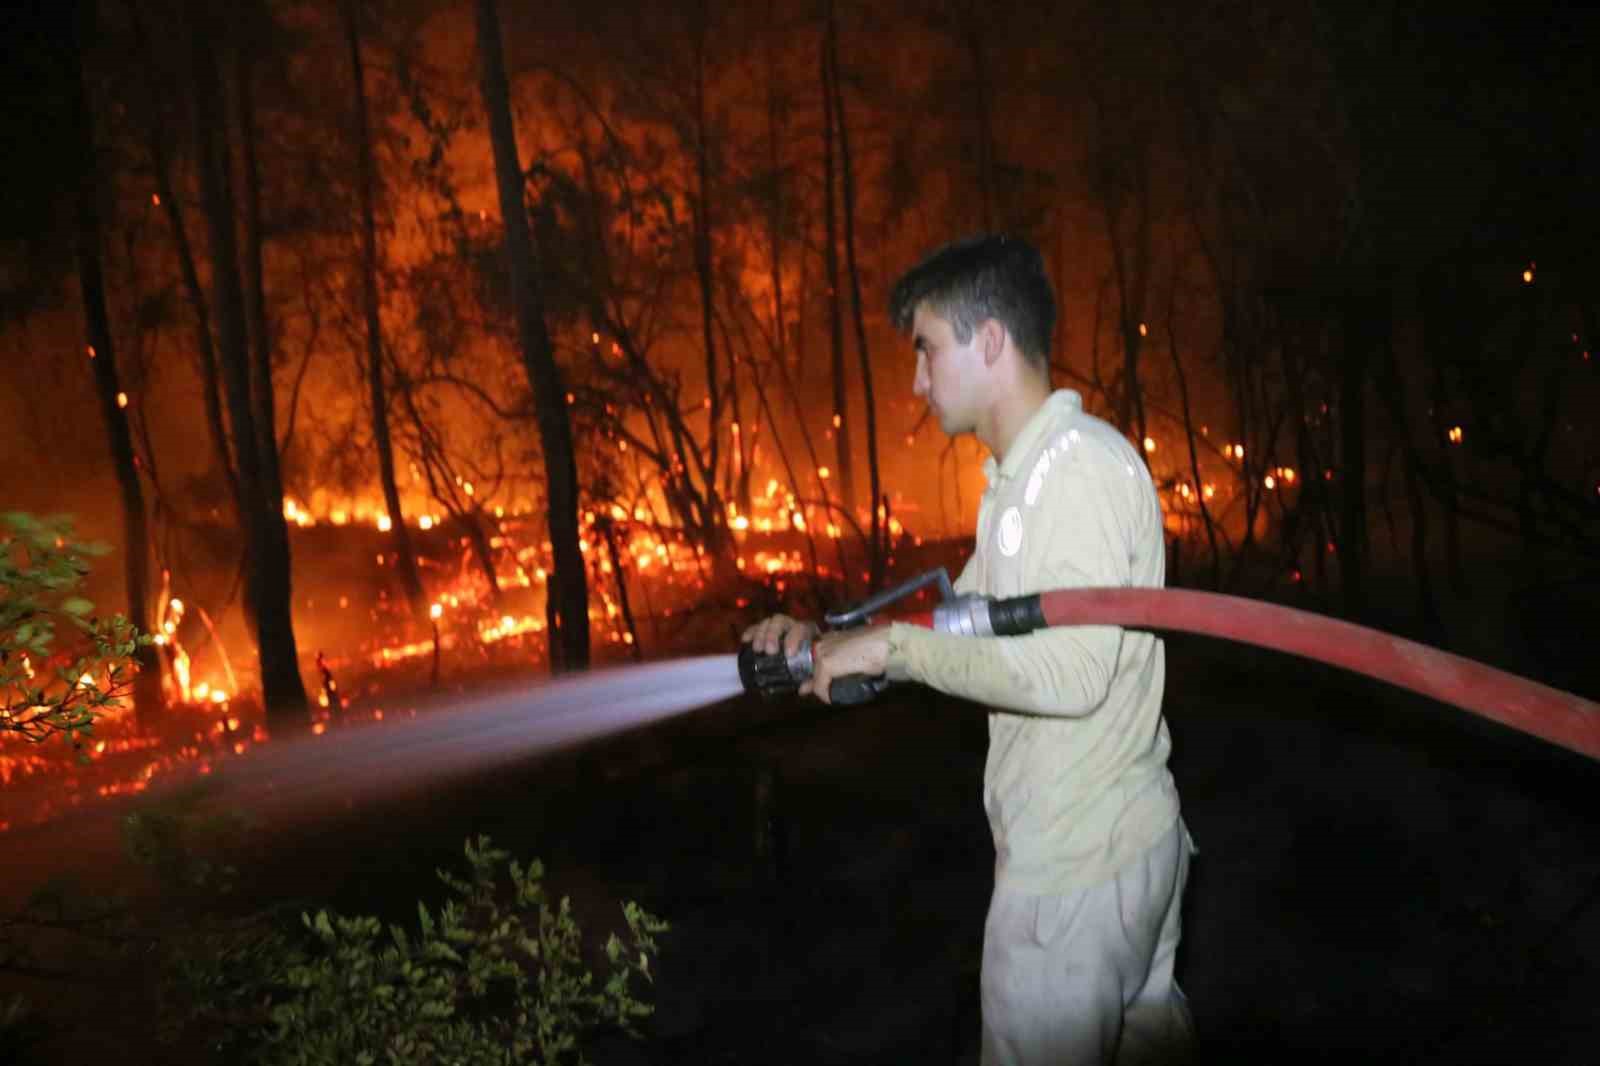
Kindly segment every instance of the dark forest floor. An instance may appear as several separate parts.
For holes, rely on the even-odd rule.
[[[979,799],[986,726],[977,710],[919,689],[904,689],[865,709],[764,708],[738,701],[562,756],[295,826],[264,827],[252,840],[241,879],[247,903],[292,900],[406,921],[417,898],[439,899],[433,870],[454,865],[465,837],[486,832],[516,854],[546,859],[553,888],[570,893],[588,928],[613,924],[616,900],[634,897],[673,923],[663,944],[648,1042],[597,1045],[595,1063],[976,1063],[977,971],[993,855]],[[1600,767],[1445,708],[1336,671],[1238,647],[1181,637],[1169,641],[1168,712],[1185,815],[1200,848],[1189,890],[1180,977],[1198,1020],[1205,1062],[1309,1062],[1591,1063],[1600,1044],[1600,826]],[[35,1001],[90,1005],[36,1046],[28,1062],[177,1062],[154,1041],[136,964],[126,962],[79,982],[32,987]],[[79,822],[85,855],[99,851]]]

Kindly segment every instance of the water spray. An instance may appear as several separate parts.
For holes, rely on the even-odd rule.
[[[1020,637],[1051,626],[1104,625],[1191,633],[1231,640],[1315,660],[1393,684],[1468,711],[1600,761],[1600,704],[1421,643],[1310,612],[1235,596],[1187,590],[1151,588],[1063,589],[1010,598],[954,594],[946,571],[940,567],[826,619],[830,629],[846,629],[869,622],[871,616],[929,586],[938,586],[942,601],[933,608],[895,618],[946,633],[972,637]],[[740,647],[739,674],[746,690],[769,698],[794,692],[814,671],[809,641],[793,654],[757,654],[749,643]],[[874,698],[888,686],[886,678],[855,675],[833,680],[829,696],[835,703],[859,703]]]

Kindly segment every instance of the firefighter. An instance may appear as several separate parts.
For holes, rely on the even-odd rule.
[[[1193,1022],[1174,974],[1183,893],[1193,849],[1167,762],[1171,744],[1162,712],[1165,649],[1156,635],[1112,626],[1049,627],[1023,637],[969,637],[895,623],[824,635],[811,623],[775,614],[744,633],[759,653],[793,652],[813,640],[814,674],[800,691],[826,701],[832,679],[855,673],[915,681],[989,707],[984,798],[997,856],[981,964],[984,1066],[1020,1066],[1181,1061],[1190,1053]],[[896,282],[889,305],[896,326],[910,335],[916,355],[914,389],[947,435],[973,433],[989,449],[973,553],[955,584],[956,592],[1011,597],[1065,587],[1160,587],[1165,579],[1163,520],[1154,484],[1139,452],[1114,427],[1085,411],[1077,392],[1050,388],[1049,349],[1057,310],[1039,251],[1016,237],[990,235],[957,242],[933,252]]]

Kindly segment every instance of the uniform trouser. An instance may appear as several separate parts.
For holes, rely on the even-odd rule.
[[[982,968],[983,1066],[1076,1066],[1080,1064],[1165,1064],[1185,1061],[1191,1049],[1193,1030],[1187,1003],[1174,978],[1174,960],[1181,933],[1180,910],[1192,845],[1181,819],[1151,848],[1108,881],[1062,895],[1031,895],[996,887],[986,921]]]

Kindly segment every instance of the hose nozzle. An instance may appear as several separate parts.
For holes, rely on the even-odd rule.
[[[791,656],[781,651],[769,654],[757,653],[751,643],[742,643],[738,655],[739,674],[746,692],[760,695],[765,701],[795,694],[801,684],[813,677],[814,665],[811,644],[807,641]],[[886,678],[853,674],[832,679],[829,686],[829,702],[839,705],[863,704],[879,695],[890,684]]]
[[[741,644],[738,654],[738,671],[746,692],[757,694],[767,700],[794,694],[801,683],[810,678],[813,672],[813,659],[809,640],[791,656],[781,651],[770,653],[757,653],[750,642]]]
[[[781,651],[768,654],[757,653],[751,643],[742,643],[738,655],[738,669],[745,691],[769,699],[795,694],[801,684],[813,677],[814,662],[809,640],[790,655]],[[874,613],[934,585],[947,605],[953,600],[953,590],[946,569],[938,567],[882,592],[852,607],[825,616],[826,623],[833,630],[848,629],[868,623]],[[835,704],[858,704],[873,699],[891,684],[886,678],[853,674],[832,679],[829,685],[829,701]],[[984,618],[990,614],[989,601],[983,601]],[[928,624],[925,613],[920,624]]]

